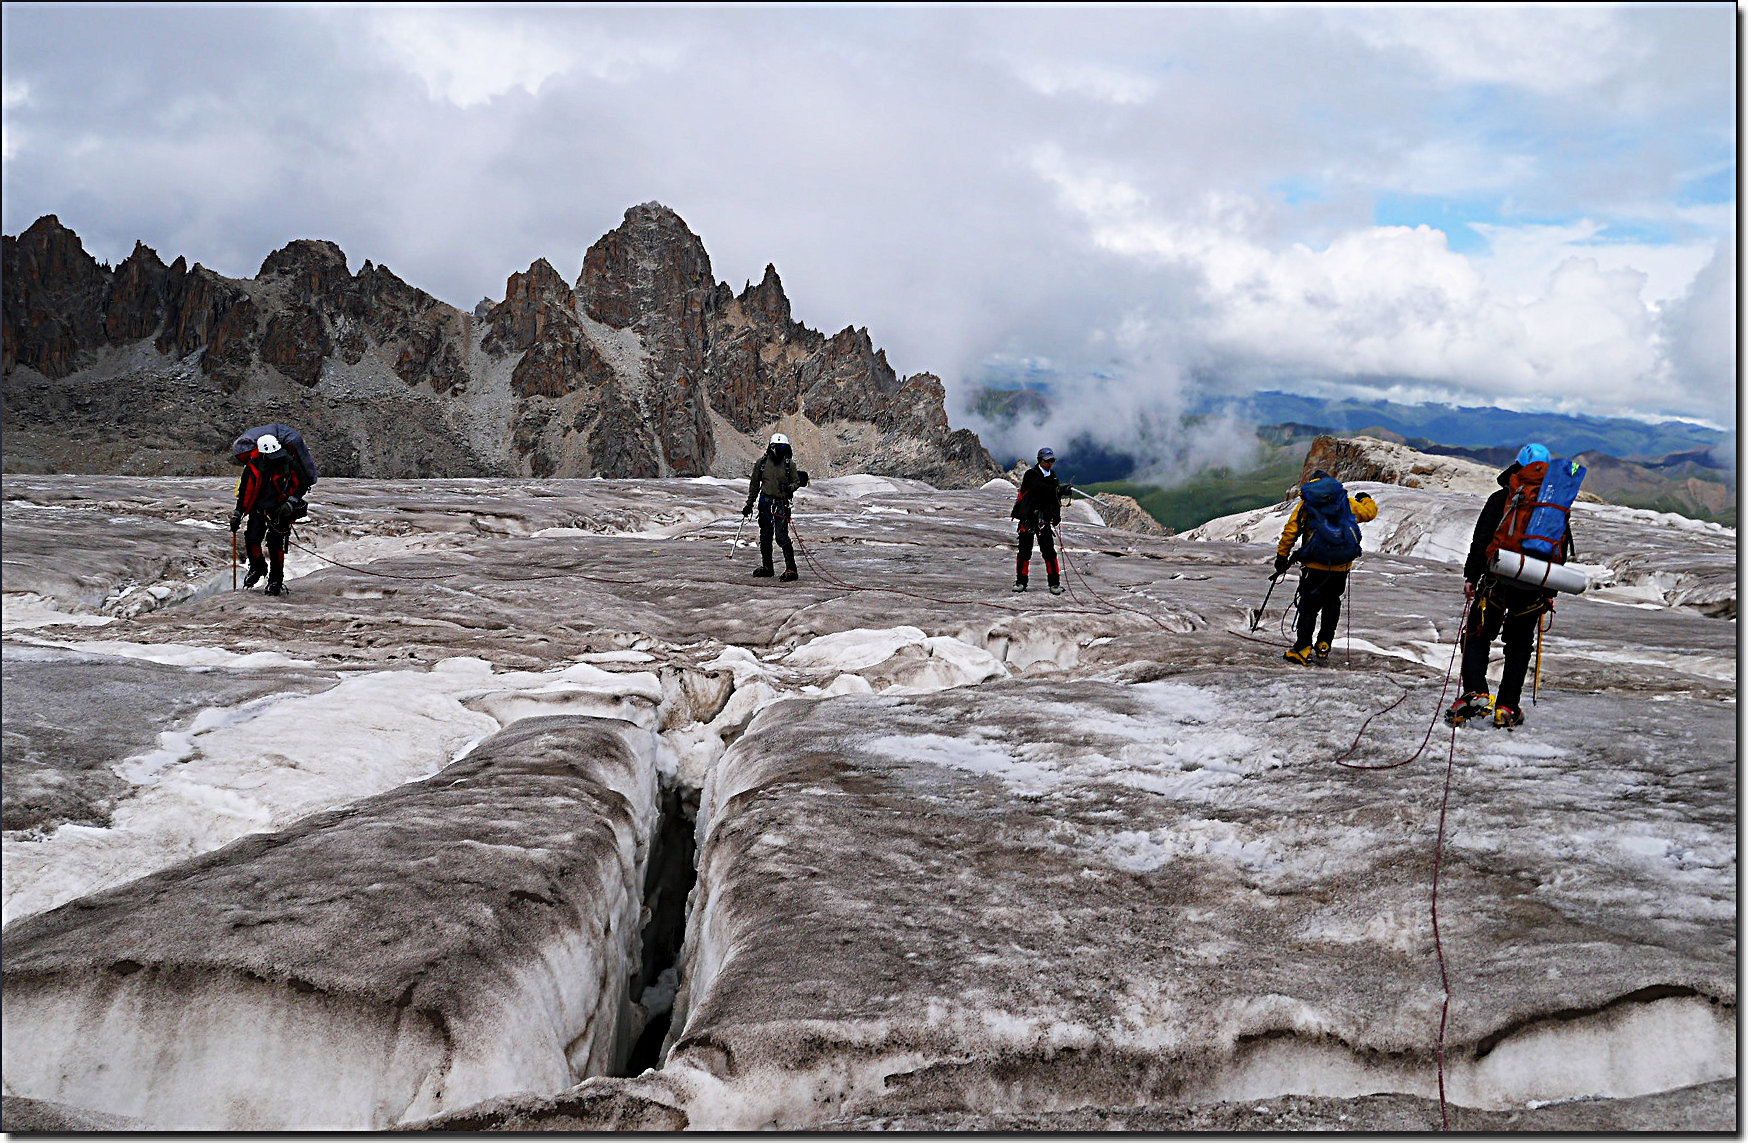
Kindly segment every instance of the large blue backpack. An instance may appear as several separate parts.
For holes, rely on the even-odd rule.
[[[1302,506],[1300,516],[1303,544],[1300,550],[1301,561],[1329,565],[1349,563],[1361,555],[1361,537],[1359,524],[1351,509],[1345,487],[1333,477],[1321,477],[1305,484],[1300,491]]]
[[[1587,469],[1576,461],[1554,460],[1549,464],[1521,543],[1522,553],[1546,560],[1564,561],[1556,557],[1562,550],[1571,506],[1575,500]]]

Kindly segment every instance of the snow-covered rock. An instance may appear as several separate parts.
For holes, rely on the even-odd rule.
[[[623,1061],[637,1033],[625,986],[638,970],[641,892],[657,807],[650,734],[622,722],[576,716],[525,720],[427,780],[236,843],[175,868],[8,927],[5,940],[5,1079],[8,1092],[183,1130],[361,1130],[421,1118],[508,1092],[562,1088]]]

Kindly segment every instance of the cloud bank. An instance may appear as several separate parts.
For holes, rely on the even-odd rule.
[[[1065,398],[1055,433],[1087,427],[1115,446],[1138,441],[1191,467],[1205,438],[1174,437],[1175,414],[1201,395],[1260,387],[1735,423],[1735,12],[1730,6],[987,9],[78,7],[8,3],[4,9],[4,228],[10,234],[53,212],[110,261],[140,240],[240,276],[291,237],[326,237],[458,305],[501,295],[505,276],[542,256],[574,276],[584,249],[636,201],[672,205],[705,240],[719,277],[738,285],[776,262],[801,319],[826,330],[866,324],[900,370],[941,373],[955,403],[1006,361],[1044,362]]]

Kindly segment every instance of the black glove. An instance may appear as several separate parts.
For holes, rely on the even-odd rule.
[[[1071,484],[1060,484],[1060,490],[1059,495],[1060,499],[1065,500],[1071,499],[1074,488]]]
[[[797,470],[797,488],[808,487],[810,480],[808,473],[804,470]]]
[[[230,531],[234,533],[239,530],[242,520],[242,515],[241,511],[233,511],[229,519]]]
[[[744,517],[748,517],[752,514],[754,505],[749,501],[743,508],[741,514]]]
[[[1364,492],[1359,492],[1355,494],[1354,500],[1372,501],[1372,497],[1368,494]]]
[[[1290,564],[1290,559],[1286,556],[1278,555],[1274,558],[1273,565],[1273,573],[1275,577],[1278,577],[1286,572]]]

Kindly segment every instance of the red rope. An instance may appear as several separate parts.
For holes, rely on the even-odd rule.
[[[1451,743],[1441,802],[1434,856],[1431,901],[1431,914],[1437,960],[1443,993],[1437,1050],[1438,1087],[1442,1126],[1445,1131],[1451,1130],[1446,1096],[1445,1049],[1451,991],[1439,922],[1438,901],[1448,804],[1454,771],[1454,757],[1457,729],[1454,725],[1451,731]]]
[[[1364,765],[1345,761],[1357,751],[1366,729],[1373,719],[1395,708],[1407,697],[1408,692],[1405,688],[1394,703],[1366,719],[1349,748],[1334,759],[1337,764],[1349,769],[1375,771],[1394,769],[1414,762],[1424,754],[1443,708],[1457,657],[1465,638],[1469,601],[1465,599],[1456,638],[1444,678],[1438,703],[1420,747],[1411,755],[1399,761],[1382,765]]]
[[[1090,595],[1107,609],[1123,611],[1146,618],[1167,633],[1172,633],[1172,629],[1155,615],[1147,611],[1112,602],[1097,593],[1087,576],[1069,562],[1067,537],[1061,531],[1060,524],[1057,531],[1063,540],[1061,553],[1065,569],[1071,568]]]
[[[1438,901],[1450,795],[1453,779],[1457,727],[1453,725],[1441,799],[1433,860],[1430,911],[1442,991],[1441,1014],[1436,1051],[1436,1061],[1442,1130],[1450,1130],[1446,1083],[1445,1054],[1451,991],[1447,963],[1443,950]],[[1466,597],[1450,661],[1447,666],[1438,704],[1422,743],[1415,753],[1400,761],[1379,766],[1360,765],[1346,761],[1358,748],[1368,726],[1373,719],[1399,706],[1410,692],[1405,687],[1395,701],[1366,719],[1349,748],[1335,759],[1337,764],[1350,769],[1373,771],[1394,769],[1418,760],[1425,752],[1448,690],[1457,655],[1466,637],[1470,602]]]

